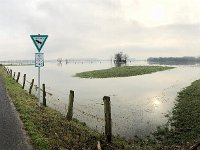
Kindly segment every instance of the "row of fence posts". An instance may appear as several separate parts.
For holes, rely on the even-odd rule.
[[[4,68],[7,72],[9,76],[15,80],[16,73],[15,72],[13,73],[12,70],[13,69],[9,69],[4,67]],[[46,97],[45,84],[43,84],[43,85],[42,88],[43,86],[42,92],[43,90],[43,105],[46,106]],[[30,95],[32,93],[32,89],[34,84],[34,80],[33,78],[30,84],[29,93]],[[26,74],[24,74],[23,79],[22,88],[24,89],[25,88],[26,78]],[[16,80],[17,84],[19,82],[20,74],[20,72],[18,72]],[[13,75],[12,77],[12,72],[13,74]],[[40,90],[39,88],[38,90]]]
[[[106,96],[103,97],[104,106],[105,124],[105,137],[107,142],[110,143],[112,140],[112,127],[111,110],[110,97]],[[66,117],[67,120],[70,121],[72,120],[73,115],[73,111],[74,95],[74,91],[72,90],[70,90],[69,96],[68,111]],[[45,84],[42,85],[43,97],[43,106],[46,106],[46,97]],[[9,68],[4,67],[5,71],[7,71],[8,75],[12,78],[15,79],[15,71],[12,77],[12,69],[7,69]],[[30,94],[31,94],[34,83],[34,79],[33,78],[30,84],[29,93]],[[25,88],[26,74],[24,74],[23,78],[23,82],[22,86],[23,90]],[[18,82],[20,77],[20,72],[18,72],[16,82]],[[39,88],[38,90],[40,90]]]

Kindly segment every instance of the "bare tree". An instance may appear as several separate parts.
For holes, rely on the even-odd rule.
[[[123,52],[118,52],[120,53],[116,53],[114,59],[115,57],[114,63],[126,63],[127,59],[128,59],[128,55],[127,54],[123,54]]]

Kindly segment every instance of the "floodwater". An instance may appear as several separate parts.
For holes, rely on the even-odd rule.
[[[155,130],[157,126],[165,124],[168,120],[163,116],[172,109],[178,92],[185,87],[190,85],[194,81],[200,78],[200,68],[198,65],[188,66],[178,66],[174,69],[144,75],[129,77],[98,79],[84,79],[76,77],[73,77],[76,73],[84,71],[101,69],[113,67],[113,64],[109,61],[103,61],[101,62],[84,62],[63,64],[59,64],[56,62],[51,62],[45,63],[45,66],[41,70],[41,84],[46,83],[46,90],[50,93],[47,97],[48,105],[60,111],[65,115],[67,111],[68,97],[70,89],[75,91],[74,110],[74,117],[86,123],[91,128],[99,130],[100,132],[104,132],[104,115],[103,96],[110,96],[111,100],[113,134],[118,134],[127,138],[134,138],[135,134],[141,137],[149,134]],[[37,83],[37,69],[33,66],[8,66],[15,72],[21,72],[22,76],[25,72],[27,75],[27,80],[30,81],[33,77]],[[128,64],[130,65],[148,65],[147,62],[138,61]],[[22,83],[22,78],[20,78],[20,82]]]

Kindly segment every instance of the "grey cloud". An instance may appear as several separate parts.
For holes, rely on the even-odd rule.
[[[45,52],[48,52],[47,56],[50,58],[65,56],[71,57],[95,57],[97,56],[103,58],[110,57],[115,53],[121,50],[129,53],[130,57],[147,57],[153,53],[158,56],[161,55],[185,55],[188,49],[192,50],[193,54],[197,54],[197,46],[200,42],[200,28],[199,24],[182,23],[172,24],[156,27],[148,27],[142,24],[137,20],[127,20],[123,18],[121,7],[122,0],[66,0],[42,0],[38,1],[16,0],[9,0],[11,1],[1,0],[0,19],[1,35],[5,36],[0,38],[4,43],[0,45],[5,51],[0,51],[1,52],[9,51],[11,53],[16,53],[11,50],[15,49],[20,52],[24,51],[23,55],[17,57],[31,56],[33,52],[34,46],[29,36],[31,34],[49,34],[49,37],[45,46]],[[135,0],[136,5],[141,5],[140,0]],[[11,57],[10,53],[7,57]]]
[[[189,24],[184,23],[180,24],[180,23],[178,24],[172,24],[159,27],[158,26],[158,31],[164,32],[174,35],[172,34],[177,34],[181,36],[191,36],[193,37],[200,36],[200,24],[196,24],[196,23],[191,24],[187,23]]]

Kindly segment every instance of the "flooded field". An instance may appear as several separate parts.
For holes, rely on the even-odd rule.
[[[78,72],[109,68],[115,66],[109,61],[104,61],[100,62],[91,62],[60,64],[56,62],[51,62],[45,63],[45,67],[41,68],[41,84],[45,82],[47,92],[49,92],[47,99],[48,105],[66,114],[67,109],[69,90],[75,90],[74,113],[74,117],[86,123],[90,127],[103,132],[104,130],[103,96],[110,96],[111,98],[112,119],[113,125],[113,134],[119,134],[128,138],[132,138],[136,135],[141,136],[147,135],[155,130],[157,126],[165,124],[167,120],[164,116],[167,112],[171,110],[174,104],[177,93],[183,88],[187,86],[192,82],[199,78],[200,74],[200,67],[196,65],[184,66],[178,66],[174,69],[143,75],[131,77],[110,78],[102,79],[84,79],[76,77],[72,77]],[[37,69],[33,66],[8,66],[15,72],[21,72],[21,75],[26,74],[27,76],[27,80],[35,79],[35,85],[37,82]],[[145,61],[136,61],[128,65],[148,65]],[[20,82],[22,83],[22,78],[20,78]],[[28,89],[29,84],[27,84]]]

